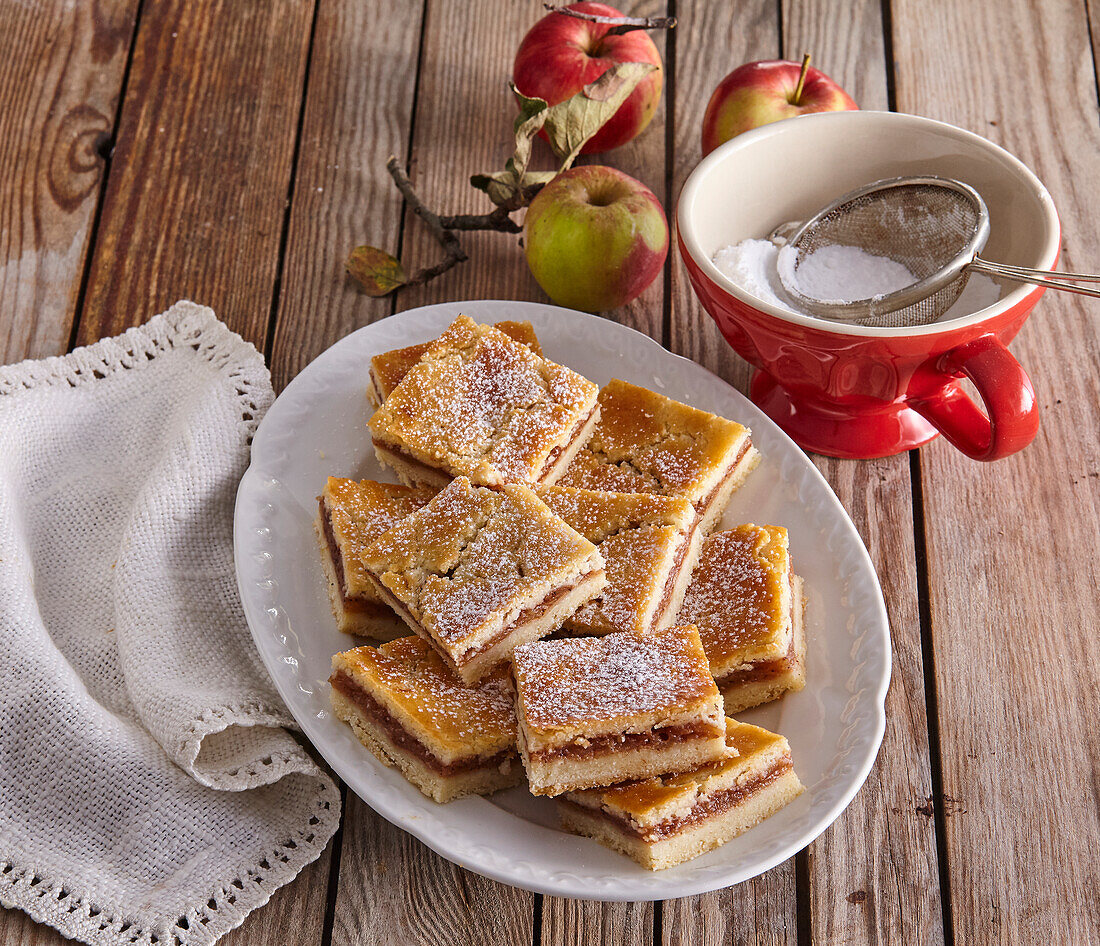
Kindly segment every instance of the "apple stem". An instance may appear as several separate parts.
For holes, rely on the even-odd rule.
[[[609,36],[622,34],[639,29],[673,29],[677,24],[676,17],[630,17],[626,16],[612,17],[575,10],[568,6],[544,2],[544,8],[553,13],[557,13],[588,21],[612,26],[605,35]]]
[[[801,70],[796,88],[789,103],[796,106],[800,105],[800,101],[804,85],[807,75],[811,58],[810,53],[805,53],[802,61]]]

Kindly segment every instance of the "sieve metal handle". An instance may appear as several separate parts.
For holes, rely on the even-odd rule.
[[[1100,298],[1100,290],[1073,285],[1073,282],[1100,282],[1100,274],[1091,274],[1050,271],[993,262],[975,256],[967,268],[994,276],[1094,297]]]

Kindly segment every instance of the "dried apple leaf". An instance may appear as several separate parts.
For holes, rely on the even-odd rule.
[[[658,67],[651,63],[622,62],[615,64],[594,81],[569,99],[548,108],[545,113],[543,126],[552,149],[562,162],[560,170],[568,170],[584,145],[611,118],[643,79]]]
[[[515,148],[503,171],[471,176],[471,185],[487,194],[494,204],[520,206],[524,203],[523,194],[527,188],[546,183],[559,173],[569,168],[586,142],[610,119],[643,78],[658,67],[650,63],[615,63],[592,83],[570,98],[554,106],[539,98],[526,96],[511,86],[520,104],[520,112],[514,124]],[[534,139],[544,129],[552,148],[561,161],[558,172],[529,171]]]
[[[395,290],[407,282],[407,276],[399,260],[384,251],[372,246],[362,245],[352,251],[345,264],[347,272],[360,284],[365,292],[371,296],[383,296]]]

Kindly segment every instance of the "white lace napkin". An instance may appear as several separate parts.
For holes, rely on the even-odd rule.
[[[183,301],[139,328],[61,357],[0,368],[0,902],[90,944],[210,944],[233,927],[320,854],[339,823],[339,795],[333,784],[285,730],[295,723],[277,696],[248,634],[233,573],[232,516],[236,485],[248,463],[250,436],[274,396],[262,356],[204,308]]]

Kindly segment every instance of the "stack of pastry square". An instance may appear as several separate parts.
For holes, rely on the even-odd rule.
[[[785,739],[727,718],[727,714],[800,686],[802,651],[800,582],[791,575],[784,530],[708,534],[759,459],[747,427],[616,379],[601,390],[573,370],[545,359],[529,323],[479,325],[461,315],[437,340],[372,358],[367,396],[377,408],[368,425],[375,453],[405,485],[330,478],[320,498],[316,530],[338,628],[389,642],[380,647],[362,646],[333,657],[333,709],[368,749],[437,801],[499,790],[526,777],[532,794],[558,796],[566,827],[624,852],[654,870],[709,850],[777,810],[801,790]],[[732,573],[741,610],[720,598],[729,591]]]
[[[532,794],[561,796],[563,826],[629,855],[649,869],[669,867],[719,846],[784,806],[802,791],[784,738],[726,718],[697,629],[689,624],[641,635],[625,632],[599,637],[534,642],[517,648],[513,656],[519,747]]]

